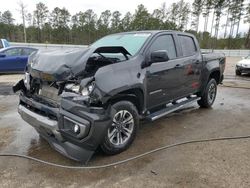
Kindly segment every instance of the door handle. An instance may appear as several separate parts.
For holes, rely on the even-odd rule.
[[[174,66],[176,67],[174,68],[180,68],[184,66],[182,64],[178,64]]]

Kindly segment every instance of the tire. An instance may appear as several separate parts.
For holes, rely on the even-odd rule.
[[[138,112],[135,106],[131,102],[127,101],[121,101],[112,105],[111,112],[112,123],[109,127],[107,131],[103,142],[100,146],[103,152],[109,155],[114,155],[122,152],[129,148],[129,147],[135,139],[136,135],[139,125],[139,117]],[[127,121],[127,123],[120,123],[123,121]],[[118,138],[123,138],[121,139]]]
[[[207,84],[205,91],[201,97],[201,98],[198,102],[199,106],[205,108],[210,108],[213,104],[215,100],[217,92],[217,84],[216,80],[212,78],[212,80],[211,78]]]
[[[241,76],[242,73],[240,72],[242,71],[236,70],[235,72],[237,76]]]

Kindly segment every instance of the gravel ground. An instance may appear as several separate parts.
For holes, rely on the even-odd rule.
[[[98,170],[68,170],[56,168],[17,158],[0,157],[0,187],[105,187],[250,187],[250,139],[240,140],[213,142],[198,144],[192,144],[169,149],[119,166]],[[198,139],[211,138],[223,136],[233,136],[250,134],[249,122],[250,120],[250,89],[232,88],[220,86],[218,89],[218,95],[213,109],[200,109],[195,103],[187,108],[172,114],[153,123],[144,122],[133,145],[125,152],[115,156],[107,156],[100,152],[95,154],[89,165],[94,165],[105,164],[130,157],[164,145],[192,139]],[[55,151],[42,139],[38,135],[31,126],[22,121],[17,112],[18,96],[11,93],[11,85],[23,76],[21,75],[0,75],[0,152],[8,152],[24,154],[57,163],[69,165],[81,165],[64,157]],[[249,76],[243,76],[244,80],[234,76],[234,64],[239,59],[229,58],[227,64],[225,85],[230,86],[236,85],[242,88],[242,82],[244,82],[246,88],[250,88]]]

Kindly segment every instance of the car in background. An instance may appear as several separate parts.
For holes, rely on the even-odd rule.
[[[7,48],[0,49],[0,73],[16,73],[20,72],[23,73],[27,64],[28,59],[29,55],[38,50],[34,48],[24,47],[9,47]]]
[[[236,68],[235,71],[236,75],[241,75],[243,73],[250,73],[250,55],[244,58],[236,64]]]
[[[5,39],[0,39],[0,49],[9,47],[10,46],[9,42]]]

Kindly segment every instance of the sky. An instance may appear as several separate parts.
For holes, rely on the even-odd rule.
[[[99,16],[102,11],[103,11],[108,9],[112,11],[118,10],[119,11],[123,14],[124,14],[129,11],[133,13],[137,6],[137,5],[141,4],[145,5],[150,12],[151,12],[155,9],[160,7],[160,6],[164,1],[162,0],[22,0],[22,1],[27,7],[28,12],[33,12],[31,11],[35,10],[35,5],[40,2],[42,2],[48,6],[49,10],[51,10],[55,7],[60,7],[60,8],[64,7],[68,9],[72,15],[80,11],[84,11],[88,9],[93,9]],[[6,0],[5,2],[1,4],[0,11],[2,12],[6,10],[10,10],[16,16],[14,17],[18,16],[18,2],[20,2],[20,0]],[[165,1],[167,4],[168,5],[172,4],[176,0],[169,0]],[[188,2],[192,2],[192,0],[185,0]]]
[[[99,16],[102,11],[109,10],[113,11],[117,10],[124,14],[129,11],[133,14],[138,4],[142,4],[152,13],[153,10],[160,7],[162,3],[166,2],[166,5],[169,6],[177,0],[119,0],[22,0],[22,1],[26,7],[27,11],[31,13],[35,10],[35,7],[38,2],[42,2],[47,5],[47,6],[51,12],[57,6],[61,8],[63,7],[67,8],[72,15],[80,11],[85,11],[88,9],[93,9],[95,13]],[[18,10],[19,8],[18,3],[20,0],[5,0],[4,3],[1,3],[0,12],[3,12],[9,9],[12,13],[16,23],[21,23],[21,18],[20,14]],[[240,32],[247,32],[248,26],[242,22],[240,25]],[[204,26],[204,21],[202,17],[201,18],[200,30],[202,30]],[[193,0],[184,0],[192,4]],[[222,19],[222,25],[225,20],[226,19]],[[211,24],[211,21],[208,25],[208,29]],[[224,33],[221,29],[220,34]]]

